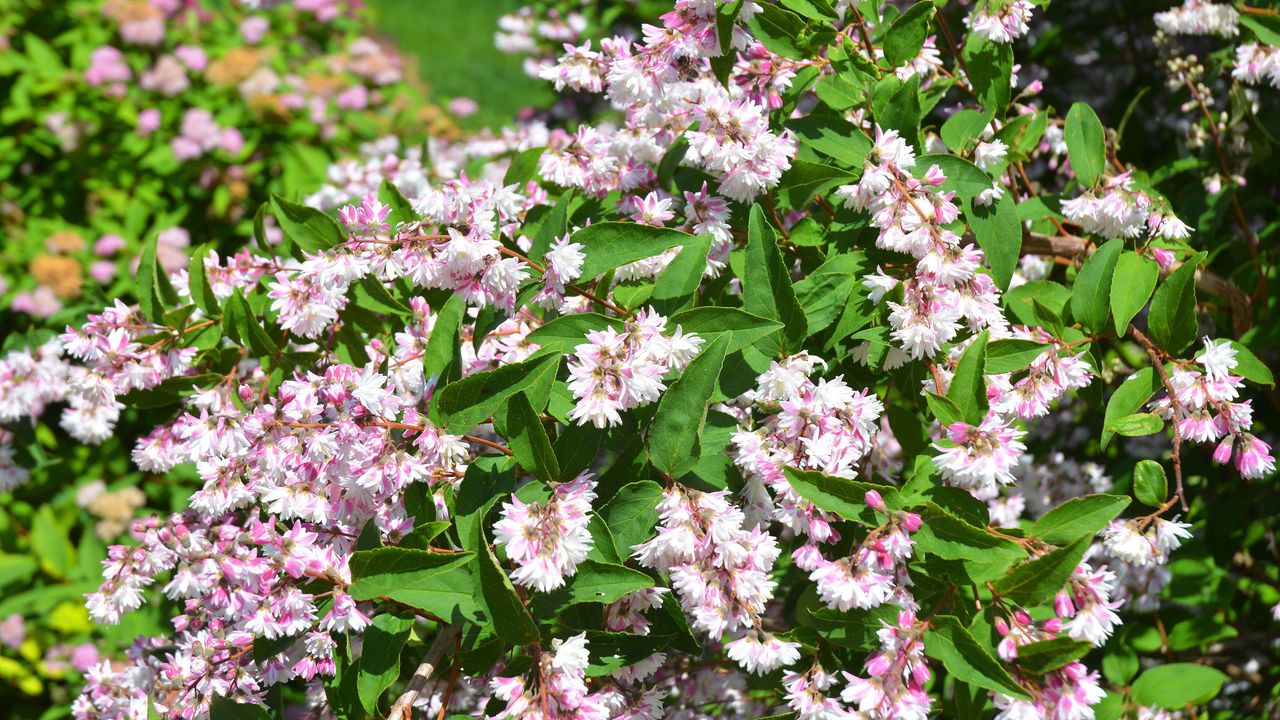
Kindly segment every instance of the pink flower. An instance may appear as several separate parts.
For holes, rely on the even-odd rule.
[[[137,130],[139,135],[146,136],[151,134],[157,130],[160,126],[162,121],[160,110],[153,108],[143,110],[139,113],[137,123]]]
[[[469,117],[479,110],[479,104],[473,99],[466,97],[457,97],[450,100],[448,104],[449,111],[456,116],[460,118]]]
[[[338,107],[346,109],[359,110],[366,108],[368,106],[369,98],[368,90],[362,85],[353,85],[342,92],[337,96],[336,101]]]
[[[240,131],[236,128],[227,128],[222,130],[220,138],[220,145],[223,151],[231,155],[238,155],[244,147],[244,138]]]
[[[17,613],[13,613],[0,623],[0,645],[16,650],[23,642],[26,636],[26,629],[23,617]]]
[[[131,76],[131,71],[125,62],[123,54],[116,48],[109,46],[98,47],[92,54],[90,67],[85,71],[85,78],[88,83],[93,86],[122,82],[129,80]]]
[[[91,264],[89,272],[91,277],[97,282],[101,284],[105,284],[115,277],[117,270],[116,263],[108,260],[100,260]]]
[[[578,564],[585,560],[592,544],[591,534],[587,529],[596,484],[588,472],[556,488],[547,502],[526,504],[513,494],[510,503],[503,503],[503,519],[494,525],[494,541],[505,548],[508,558],[518,566],[510,575],[516,584],[546,592],[563,586],[566,578],[574,574]]]
[[[252,15],[241,22],[240,27],[241,36],[246,43],[250,45],[256,45],[263,39],[270,28],[269,20],[265,17],[260,15]]]
[[[126,242],[124,238],[114,234],[108,234],[100,237],[95,243],[93,247],[95,253],[100,257],[109,257],[118,252],[126,246]]]

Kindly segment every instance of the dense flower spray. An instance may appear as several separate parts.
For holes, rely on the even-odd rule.
[[[1124,621],[1160,610],[1179,548],[1199,542],[1193,462],[1216,460],[1247,481],[1269,476],[1275,463],[1243,388],[1261,373],[1243,345],[1211,339],[1187,351],[1197,334],[1192,231],[1138,172],[1110,166],[1105,134],[1082,151],[1076,122],[1040,108],[1032,85],[1016,95],[1010,44],[1037,22],[1032,2],[975,2],[966,42],[990,51],[956,59],[932,5],[900,24],[845,1],[811,25],[779,4],[682,0],[637,34],[588,39],[579,15],[508,15],[498,38],[511,49],[537,53],[541,39],[565,44],[562,55],[533,55],[529,70],[561,90],[602,97],[618,122],[537,123],[409,150],[383,141],[336,165],[305,207],[275,197],[254,250],[207,251],[167,269],[157,248],[139,263],[138,305],[119,301],[51,339],[5,354],[0,373],[0,486],[31,482],[15,436],[48,409],[61,413],[64,431],[83,443],[106,443],[139,414],[158,423],[132,442],[132,461],[147,474],[188,473],[199,484],[182,510],[135,521],[129,542],[108,549],[101,586],[85,599],[91,619],[113,625],[149,603],[171,609],[165,632],[137,640],[125,657],[90,663],[76,718],[202,718],[226,701],[264,705],[285,685],[309,718],[383,711],[510,718],[763,717],[789,708],[802,718],[925,719],[962,700],[1000,718],[1089,719],[1107,694],[1089,653],[1117,639]],[[177,49],[146,81],[161,93],[200,71],[245,94],[273,79]],[[927,138],[885,98],[939,99],[952,88],[982,110],[948,125]],[[243,150],[215,117],[193,113],[174,140],[189,163]],[[1133,484],[1146,513],[1118,492],[1133,465],[1099,447],[1110,441],[1173,472],[1173,482]],[[150,10],[118,18],[125,43],[162,43]],[[353,70],[376,81],[395,75],[367,46],[352,52]],[[108,51],[95,60],[97,88],[127,81]],[[1147,278],[1138,304],[1113,289]],[[923,16],[923,38],[888,37]],[[335,3],[306,2],[301,11],[329,16]]]

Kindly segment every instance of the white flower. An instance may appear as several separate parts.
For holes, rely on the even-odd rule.
[[[1216,343],[1206,336],[1202,339],[1206,348],[1194,359],[1201,364],[1208,379],[1212,381],[1224,380],[1237,365],[1237,352],[1227,340]]]

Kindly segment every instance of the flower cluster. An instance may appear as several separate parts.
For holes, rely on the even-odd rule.
[[[986,327],[998,335],[1007,334],[1007,322],[999,308],[999,291],[988,275],[976,272],[983,262],[983,253],[971,244],[963,244],[961,236],[948,227],[960,217],[953,193],[940,189],[947,178],[937,165],[930,166],[919,179],[908,173],[917,164],[914,149],[895,131],[877,127],[875,140],[858,184],[841,186],[836,192],[847,207],[868,212],[879,233],[876,244],[883,249],[909,254],[915,259],[913,276],[903,280],[878,272],[864,280],[872,300],[878,302],[901,284],[902,302],[888,301],[893,338],[899,343],[885,365],[892,367],[910,359],[931,358],[960,334],[962,320],[974,333]]]
[[[503,503],[503,519],[494,525],[494,541],[505,549],[508,558],[518,566],[510,575],[517,584],[546,592],[564,586],[565,578],[573,575],[577,564],[585,560],[591,547],[591,537],[588,528],[595,484],[587,473],[554,489],[546,503],[526,503],[513,495],[510,503]]]
[[[1029,29],[1029,22],[1032,17],[1034,4],[1027,0],[988,0],[977,4],[973,14],[965,19],[974,34],[995,43],[1009,43],[1027,33]]]
[[[1169,240],[1183,240],[1190,236],[1190,229],[1167,209],[1167,203],[1135,185],[1129,173],[1123,173],[1107,179],[1101,187],[1093,189],[1075,198],[1062,201],[1063,214],[1086,231],[1107,238],[1135,238],[1144,234],[1148,237]]]
[[[1177,424],[1177,430],[1183,439],[1201,443],[1219,442],[1213,454],[1214,461],[1225,464],[1233,460],[1242,477],[1259,478],[1274,472],[1275,464],[1270,445],[1249,432],[1253,419],[1252,401],[1237,402],[1243,378],[1232,373],[1237,364],[1236,351],[1229,343],[1209,341],[1206,337],[1203,351],[1196,356],[1194,363],[1186,363],[1174,368],[1170,374],[1170,393],[1153,403],[1152,409],[1166,419]]]
[[[1204,0],[1184,0],[1182,5],[1156,14],[1154,19],[1158,30],[1170,35],[1215,35],[1226,38],[1235,37],[1238,33],[1239,14],[1235,7],[1228,3],[1217,3]]]
[[[557,718],[764,717],[791,709],[800,717],[921,720],[951,704],[1008,720],[1079,720],[1147,702],[1115,662],[1105,662],[1107,688],[1085,653],[1115,641],[1142,655],[1141,673],[1162,659],[1130,640],[1185,621],[1223,636],[1272,614],[1274,577],[1251,570],[1271,550],[1253,529],[1228,559],[1204,519],[1247,514],[1256,530],[1270,508],[1255,484],[1208,481],[1214,458],[1250,482],[1273,472],[1266,406],[1245,399],[1245,379],[1265,384],[1271,373],[1244,343],[1213,341],[1187,354],[1190,326],[1223,327],[1228,306],[1270,310],[1268,292],[1240,292],[1211,260],[1192,275],[1189,230],[1172,211],[1179,181],[1125,166],[1076,197],[1066,158],[1124,163],[1108,133],[1076,133],[1081,116],[1036,106],[1040,67],[1013,65],[1011,42],[1056,13],[1020,0],[975,2],[962,44],[926,6],[900,23],[875,3],[755,3],[679,0],[656,23],[597,39],[584,16],[529,10],[503,20],[502,43],[537,54],[544,40],[568,45],[529,69],[563,91],[610,109],[565,126],[564,115],[418,148],[394,138],[365,145],[300,206],[276,194],[253,224],[253,249],[161,221],[159,239],[138,262],[132,294],[59,335],[15,339],[0,366],[0,485],[17,488],[11,543],[26,549],[57,535],[63,509],[130,537],[102,551],[103,580],[83,605],[93,623],[118,624],[149,605],[149,624],[130,649],[46,642],[45,658],[88,670],[75,718],[199,720],[224,701],[263,706],[280,696],[302,717],[402,715]],[[224,156],[257,154],[255,123],[177,100],[196,87],[248,101],[263,118],[383,105],[377,89],[400,73],[370,42],[352,43],[331,67],[354,85],[310,84],[298,106],[293,77],[266,59],[271,23],[238,24],[234,48],[194,47],[178,38],[182,3],[112,3],[110,31],[148,57],[127,75],[103,52],[94,92],[174,96],[163,112],[136,118],[172,154],[175,129],[213,186],[235,180]],[[133,488],[104,476],[31,513],[24,495],[59,483],[41,454],[71,439],[131,449],[135,473],[166,478]],[[1135,460],[1172,453],[1173,495],[1134,483],[1141,510],[1123,492]],[[71,256],[89,249],[51,236],[39,269],[52,289]],[[340,23],[342,2],[302,0],[266,12]],[[1170,602],[1221,600],[1224,582],[1240,585],[1231,614],[1166,612]],[[75,593],[80,570],[50,553],[30,574]],[[29,652],[30,611],[0,623],[0,653]],[[1108,238],[1126,259],[1100,284],[1087,249]],[[1242,253],[1267,254],[1254,203],[1243,203]],[[1226,199],[1195,215],[1208,243],[1227,217]],[[1191,561],[1211,567],[1203,590],[1170,581]],[[96,538],[77,531],[79,563],[91,566]],[[96,257],[129,257],[104,236]],[[1226,306],[1193,299],[1237,290]],[[226,148],[224,131],[235,127],[245,146]],[[1182,671],[1210,673],[1217,655]],[[168,491],[192,490],[175,512]]]
[[[814,381],[809,377],[822,361],[804,352],[770,364],[770,368],[757,378],[757,389],[748,395],[758,405],[778,405],[778,410],[753,429],[741,428],[733,436],[734,460],[748,480],[743,492],[754,501],[747,509],[758,522],[778,521],[796,533],[808,537],[811,543],[832,543],[839,539],[831,516],[799,497],[784,474],[787,467],[815,470],[831,476],[853,477],[878,439],[878,420],[885,407],[874,395],[850,388],[841,377]],[[821,558],[812,544],[796,550],[796,557],[805,570],[814,570]]]
[[[674,590],[694,628],[715,641],[728,632],[739,636],[725,645],[726,654],[749,672],[763,674],[798,661],[798,644],[781,640],[763,629],[761,616],[777,585],[769,575],[780,551],[774,538],[758,526],[747,530],[743,511],[730,503],[725,492],[707,493],[678,487],[665,491],[658,507],[660,522],[657,536],[635,548],[635,556],[642,565],[671,574]]]
[[[704,340],[700,336],[684,333],[679,325],[672,333],[666,334],[667,318],[650,310],[641,312],[620,332],[612,328],[587,333],[587,342],[576,346],[569,362],[569,387],[577,401],[570,417],[580,424],[590,423],[600,428],[621,424],[621,411],[656,402],[665,389],[664,378],[670,373],[684,368],[696,355]]]

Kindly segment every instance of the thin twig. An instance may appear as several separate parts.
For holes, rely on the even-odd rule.
[[[401,695],[387,715],[387,720],[410,720],[412,707],[430,678],[448,647],[454,644],[460,633],[460,627],[456,625],[447,625],[439,633]]]
[[[1141,344],[1151,360],[1169,397],[1172,409],[1173,450],[1171,457],[1174,467],[1176,494],[1185,513],[1189,509],[1184,490],[1181,457],[1182,438],[1179,422],[1186,417],[1186,413],[1168,376],[1161,355],[1162,351],[1142,332],[1131,326],[1129,331]]]

